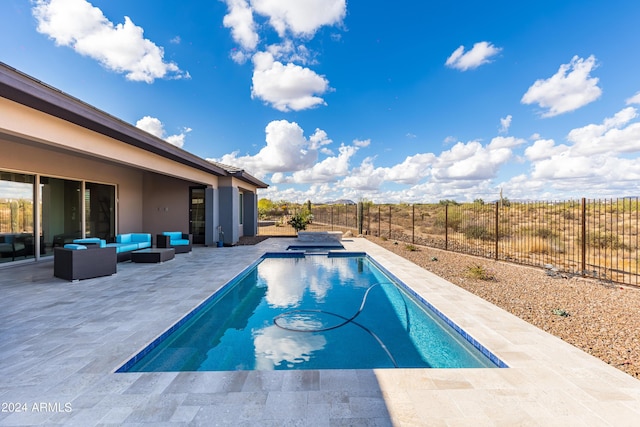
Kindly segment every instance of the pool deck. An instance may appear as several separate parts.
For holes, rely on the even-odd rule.
[[[509,369],[416,369],[125,373],[113,373],[122,364],[266,251],[282,251],[296,240],[271,238],[257,245],[226,248],[195,247],[191,254],[177,254],[175,259],[161,264],[119,263],[116,276],[69,282],[53,277],[53,262],[32,263],[0,269],[0,425],[157,426],[217,425],[248,426],[469,426],[633,426],[640,420],[640,382],[626,374],[367,240],[355,238],[342,241],[348,251],[365,251],[509,365]]]

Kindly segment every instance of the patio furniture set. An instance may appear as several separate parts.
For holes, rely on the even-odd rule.
[[[114,243],[107,243],[104,239],[94,238],[75,239],[72,243],[66,244],[62,247],[54,247],[54,276],[72,281],[110,275],[117,273],[117,262],[130,261],[136,263],[159,263],[173,259],[176,253],[189,253],[192,249],[192,235],[179,232],[165,232],[156,236],[156,247],[152,243],[152,236],[148,233],[130,233],[117,235]]]

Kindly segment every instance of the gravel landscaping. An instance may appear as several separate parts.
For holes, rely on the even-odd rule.
[[[567,278],[556,275],[550,276],[546,270],[450,252],[442,250],[372,237],[366,237],[371,241],[409,260],[458,286],[467,290],[596,357],[640,380],[640,289],[633,288],[576,277]]]

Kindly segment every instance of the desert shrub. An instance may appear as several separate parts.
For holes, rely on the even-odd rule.
[[[411,244],[407,244],[406,246],[405,244],[405,249],[409,251],[417,251],[418,249],[415,245]]]
[[[439,228],[444,229],[446,225],[454,231],[458,232],[462,223],[462,213],[458,210],[451,209],[448,213],[446,220],[445,217],[445,210],[438,212],[435,222],[435,226]]]
[[[301,230],[305,230],[307,225],[311,222],[312,217],[310,213],[306,211],[302,211],[297,213],[291,217],[287,223],[292,226],[295,230],[297,232]]]
[[[494,280],[495,278],[486,268],[479,264],[475,264],[467,267],[467,276],[473,279],[484,280]]]
[[[543,238],[545,239],[556,238],[558,237],[558,233],[557,233],[552,230],[548,228],[542,227],[543,228],[538,228],[534,231],[533,235],[537,237]]]
[[[586,237],[586,244],[591,247],[596,248],[602,249],[623,250],[630,250],[630,247],[623,242],[617,234],[595,231],[597,232],[587,232]]]
[[[486,240],[484,241],[490,240],[494,240],[496,236],[492,232],[486,229],[486,227],[478,225],[469,225],[464,230],[464,234],[466,238],[475,239]]]

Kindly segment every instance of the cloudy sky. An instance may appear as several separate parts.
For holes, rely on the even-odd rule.
[[[271,186],[259,196],[278,200],[322,202],[340,198],[381,202],[436,202],[442,199],[494,201],[502,193],[510,199],[556,200],[578,197],[598,198],[639,195],[640,183],[640,3],[627,0],[418,1],[274,0],[185,0],[170,2],[149,0],[1,0],[0,5],[0,61],[199,156],[243,168]]]

